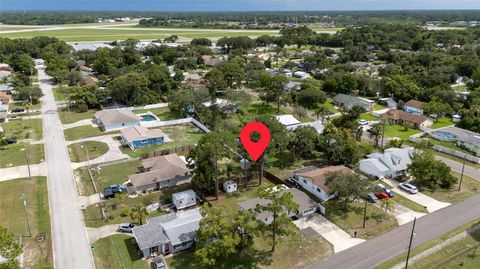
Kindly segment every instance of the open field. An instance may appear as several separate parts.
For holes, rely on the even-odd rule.
[[[30,164],[37,164],[43,162],[44,158],[44,144],[34,144],[32,145],[23,143],[15,144],[0,146],[0,168],[4,168],[14,166],[27,165],[27,156],[28,156]]]
[[[50,222],[48,199],[47,184],[46,177],[35,177],[31,180],[27,179],[18,179],[2,182],[0,182],[0,189],[3,191],[0,199],[0,224],[8,229],[17,236],[22,235],[23,244],[25,248],[24,255],[25,263],[23,268],[44,268],[43,266],[52,264],[53,256],[51,243]],[[27,203],[27,207],[26,212],[31,230],[31,236],[29,232],[26,220],[24,208],[21,198],[22,194]],[[36,238],[41,235],[45,236],[45,240],[39,242]]]
[[[80,112],[82,113],[71,111],[70,112],[65,108],[61,108],[63,109],[59,109],[59,116],[62,123],[63,124],[69,124],[74,123],[81,120],[89,119],[93,119],[95,111],[96,110],[89,110],[85,112]]]
[[[119,133],[119,131],[105,132],[104,132],[99,128],[88,125],[86,126],[81,126],[68,129],[64,130],[65,138],[68,141],[72,141],[84,138],[92,137],[111,134]]]
[[[15,138],[18,140],[27,139],[37,140],[41,140],[43,135],[42,134],[42,120],[38,119],[33,119],[29,120],[20,120],[3,123],[0,124],[1,127],[3,127],[5,137],[10,138],[10,137]]]

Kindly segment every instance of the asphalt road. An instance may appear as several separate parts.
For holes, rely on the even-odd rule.
[[[457,162],[450,159],[444,158],[439,156],[435,156],[435,160],[440,160],[446,164],[454,171],[458,173],[462,172],[463,163]],[[480,170],[474,168],[470,166],[468,166],[468,160],[466,166],[465,164],[464,174],[477,180],[480,180]]]
[[[333,255],[327,259],[313,264],[307,267],[310,269],[330,269],[334,268],[345,269],[363,269],[372,268],[407,251],[412,227],[412,222],[398,227],[391,231],[380,236]],[[413,241],[413,248],[431,240],[439,236],[473,220],[480,217],[480,194],[463,201],[417,219],[415,230],[416,235]]]
[[[56,269],[91,269],[95,268],[80,206],[78,200],[77,192],[66,144],[63,134],[61,122],[57,113],[57,109],[52,90],[52,85],[47,76],[43,66],[37,66],[39,82],[39,85],[44,95],[42,99],[41,110],[43,117],[43,126],[45,151],[47,164],[48,185],[53,242],[54,263]]]

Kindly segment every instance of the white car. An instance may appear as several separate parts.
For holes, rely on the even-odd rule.
[[[401,183],[400,182],[399,187],[411,194],[419,193],[418,192],[418,191],[417,187],[409,183]]]
[[[358,124],[361,125],[367,125],[368,123],[368,121],[363,119],[362,119],[358,121]]]

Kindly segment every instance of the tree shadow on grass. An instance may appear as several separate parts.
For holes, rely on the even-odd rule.
[[[142,259],[141,251],[138,248],[134,237],[129,237],[124,240],[125,245],[127,249],[129,256],[129,257],[132,262],[137,261]]]

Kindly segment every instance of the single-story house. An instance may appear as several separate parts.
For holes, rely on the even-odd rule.
[[[218,65],[222,62],[222,60],[214,57],[210,55],[204,55],[202,56],[201,56],[203,61],[206,66],[208,66],[212,67]]]
[[[308,126],[312,127],[316,130],[318,134],[322,134],[324,130],[324,126],[321,122],[317,121],[313,121],[315,122],[309,122],[301,123],[294,125],[287,126],[287,128],[289,131],[293,131],[302,126]]]
[[[293,197],[293,201],[298,204],[299,208],[297,212],[288,212],[289,217],[302,218],[308,216],[316,212],[318,205],[315,201],[311,199],[308,195],[301,191],[295,188],[290,188],[286,190],[279,191],[279,196],[286,192],[291,193]],[[255,198],[246,201],[240,202],[238,204],[242,210],[250,210],[254,211],[257,205],[267,205],[271,202],[265,199],[259,198]],[[270,212],[261,212],[256,215],[256,219],[265,223],[266,224],[270,224],[273,220],[273,214]]]
[[[0,71],[9,71],[9,72],[13,71],[13,69],[9,64],[5,63],[0,63]]]
[[[293,90],[297,90],[297,91],[301,89],[301,83],[293,81],[291,81],[284,85],[284,90],[289,92]]]
[[[282,114],[284,115],[279,115],[275,116],[276,120],[280,122],[283,125],[287,127],[290,126],[300,124],[301,122],[292,115],[290,114]]]
[[[12,85],[10,84],[12,83],[2,84],[4,83],[0,84],[0,92],[11,92],[13,89]],[[2,72],[1,70],[0,72]]]
[[[0,122],[5,122],[7,118],[8,112],[8,105],[6,105],[0,104]]]
[[[323,201],[327,201],[334,198],[337,195],[331,191],[326,184],[326,179],[330,173],[340,173],[345,175],[349,175],[355,173],[352,170],[342,165],[338,166],[332,166],[320,168],[314,166],[310,166],[302,168],[293,172],[293,179],[303,188],[318,198]]]
[[[389,124],[401,124],[406,123],[415,128],[427,127],[432,125],[433,123],[434,122],[430,119],[424,116],[410,113],[400,110],[394,109],[390,109],[385,113],[381,116],[384,117],[388,120]]]
[[[11,101],[12,100],[12,96],[11,95],[6,93],[7,92],[0,92],[0,104],[8,105]]]
[[[390,108],[397,108],[398,104],[393,98],[389,97],[385,98],[381,98],[379,99],[379,103],[383,104]]]
[[[95,42],[90,41],[86,42],[66,42],[76,51],[86,50],[91,51],[95,51],[99,48],[112,48],[114,47],[110,45],[102,42]]]
[[[106,131],[118,130],[132,126],[140,126],[140,118],[131,111],[127,109],[106,109],[108,110],[103,110],[95,112],[95,122],[100,126]]]
[[[206,87],[207,82],[201,75],[194,73],[195,74],[184,73],[184,79],[182,82],[183,85],[191,86],[193,88],[202,88]]]
[[[369,111],[373,106],[375,102],[374,101],[359,97],[343,94],[339,94],[332,98],[335,105],[349,109],[350,109],[355,106],[359,106],[363,108],[367,111]]]
[[[196,194],[192,189],[184,191],[175,193],[172,194],[172,200],[177,210],[178,210],[194,206],[196,205]]]
[[[405,103],[403,109],[403,110],[409,113],[415,114],[418,115],[423,115],[423,111],[422,106],[426,103],[416,100],[412,99]]]
[[[143,126],[131,126],[121,130],[122,143],[127,144],[132,150],[143,147],[148,146],[154,145],[161,144],[165,142],[165,134],[159,129],[149,129]]]
[[[168,214],[149,219],[146,224],[133,228],[132,232],[139,248],[142,252],[143,258],[147,258],[161,254],[166,255],[176,253],[189,248],[192,247],[196,239],[196,233],[199,228],[199,224],[202,217],[199,208]]]
[[[309,73],[301,71],[297,71],[293,73],[293,76],[297,78],[304,79],[310,78],[312,76]]]
[[[130,195],[141,192],[153,191],[185,183],[189,183],[191,180],[190,170],[186,166],[184,161],[176,153],[142,160],[142,172],[137,174],[130,175],[128,178],[127,191]]]
[[[413,146],[408,148],[390,148],[385,150],[384,153],[374,153],[367,156],[369,158],[360,161],[359,169],[364,173],[370,176],[373,176],[377,178],[385,178],[383,177],[395,178],[404,174],[408,167],[412,162],[411,158],[414,152]]]
[[[228,180],[223,183],[223,188],[226,193],[230,193],[238,191],[237,190],[237,183],[235,181],[231,180]]]
[[[217,98],[215,102],[220,112],[227,114],[233,114],[238,112],[238,108],[234,103],[230,101],[225,99]],[[202,104],[206,107],[210,107],[212,104],[212,102],[211,101],[207,101]]]

